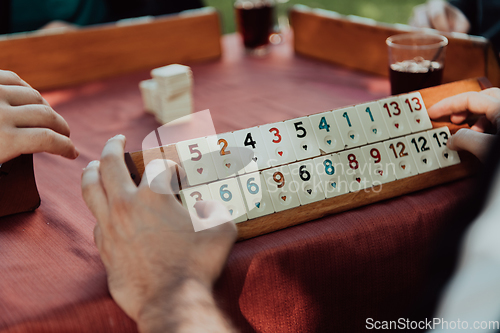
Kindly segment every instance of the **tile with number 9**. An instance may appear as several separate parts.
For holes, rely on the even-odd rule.
[[[407,143],[410,148],[411,154],[414,159],[415,163],[420,174],[434,170],[439,169],[439,163],[437,159],[436,155],[429,136],[427,132],[421,132],[413,135],[406,136]]]
[[[396,180],[395,171],[395,166],[392,162],[388,155],[383,143],[378,143],[362,147],[361,148],[362,152],[368,164],[368,169],[371,175],[373,181],[373,185],[378,185],[387,183]]]
[[[429,136],[436,153],[440,167],[442,168],[460,163],[460,158],[457,151],[454,151],[447,148],[446,144],[451,134],[448,127],[444,127],[438,128],[428,131]]]
[[[300,202],[298,197],[296,185],[292,178],[288,165],[284,165],[279,167],[274,168],[262,171],[262,174],[272,201],[275,211],[278,212],[300,206]]]
[[[412,132],[414,133],[430,129],[432,129],[432,124],[430,119],[426,108],[422,98],[420,92],[415,92],[413,93],[407,94],[399,96],[402,105],[405,113],[407,115]]]
[[[256,173],[247,174],[237,177],[244,200],[245,201],[248,219],[252,219],[274,213],[274,207],[272,202],[265,182],[262,176],[259,172],[254,172]]]
[[[366,144],[367,140],[362,126],[355,107],[351,107],[332,111],[334,118],[340,132],[346,149],[360,146]]]
[[[215,167],[219,179],[222,179],[236,176],[238,174],[244,174],[244,167],[240,155],[240,149],[236,146],[236,142],[232,133],[224,133],[207,137],[208,144]]]
[[[290,171],[292,175],[293,180],[298,184],[298,194],[301,205],[309,204],[310,203],[325,199],[324,191],[321,179],[315,169],[315,165],[313,160],[307,160],[305,161],[297,162],[289,165]]]
[[[254,127],[245,129],[233,132],[237,147],[241,147],[240,153],[245,169],[246,173],[249,173],[264,169],[271,167],[269,156],[261,133],[258,127]]]
[[[181,164],[185,171],[189,185],[192,186],[217,180],[218,179],[217,174],[206,138],[191,139],[193,140],[182,141],[176,144],[177,151]]]
[[[372,143],[388,139],[389,137],[389,133],[381,113],[380,106],[375,102],[371,103],[367,103],[358,105],[357,104],[356,109],[361,122],[368,142]]]
[[[284,122],[278,122],[259,126],[269,157],[271,166],[274,166],[292,163],[296,161],[296,156],[290,140],[286,126]]]
[[[313,130],[312,125],[308,117],[302,117],[300,118],[292,119],[285,122],[287,129],[297,160],[301,160],[310,158],[321,155],[319,149]]]
[[[411,133],[411,129],[406,115],[403,111],[403,107],[399,98],[395,96],[378,101],[379,105],[380,105],[383,117],[388,129],[390,138],[393,138],[406,135]]]
[[[318,145],[321,153],[326,154],[344,150],[344,143],[334,119],[332,112],[329,111],[309,116]]]
[[[216,200],[222,203],[227,208],[235,223],[246,221],[248,219],[247,216],[244,202],[243,201],[239,185],[235,178],[231,178],[208,184],[213,200]]]
[[[315,170],[318,174],[322,182],[322,184],[325,190],[325,194],[326,198],[330,198],[350,192],[345,172],[345,167],[340,161],[339,154],[332,154],[312,159],[315,166]]]

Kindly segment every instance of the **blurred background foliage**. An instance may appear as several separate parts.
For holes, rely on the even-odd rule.
[[[413,7],[426,1],[424,0],[330,0],[282,0],[278,4],[278,15],[285,15],[289,8],[295,4],[302,4],[314,8],[321,8],[335,11],[345,15],[356,15],[371,18],[380,21],[390,23],[407,23]],[[222,16],[224,33],[235,32],[235,24],[233,4],[234,0],[204,0],[206,5],[215,7],[219,10]]]

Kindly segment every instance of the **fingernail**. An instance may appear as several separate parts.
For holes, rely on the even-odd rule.
[[[74,151],[74,155],[73,158],[76,159],[80,154],[79,150],[75,147]]]
[[[94,160],[90,162],[85,169],[92,167],[99,167],[100,163],[100,161],[96,160]]]
[[[108,141],[115,140],[113,139],[125,140],[125,136],[121,134],[119,134],[109,139]]]

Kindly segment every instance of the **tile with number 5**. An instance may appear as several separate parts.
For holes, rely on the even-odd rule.
[[[355,107],[351,107],[332,111],[334,118],[340,132],[346,149],[360,146],[366,144],[367,140],[362,126]]]
[[[237,147],[240,147],[240,153],[246,172],[249,173],[264,169],[271,167],[269,156],[261,133],[258,127],[253,127],[251,128],[245,129],[233,132]]]
[[[326,198],[330,198],[344,194],[350,192],[345,172],[345,167],[340,161],[339,154],[332,154],[312,159],[315,166],[315,170],[318,174],[322,182],[322,184],[325,190],[325,194]]]
[[[228,179],[212,183],[208,185],[213,199],[218,201],[225,205],[233,219],[235,223],[246,221],[248,219],[247,216],[245,207],[239,185],[235,178]]]
[[[300,118],[292,119],[285,122],[287,129],[297,160],[301,160],[310,158],[321,155],[319,149],[313,130],[312,125],[308,117],[302,117]]]
[[[324,191],[321,179],[315,169],[315,165],[313,160],[307,160],[305,161],[297,162],[289,165],[290,171],[292,175],[293,180],[298,184],[298,194],[301,205],[309,204],[310,203],[325,199]]]
[[[286,126],[284,122],[278,122],[259,126],[269,157],[271,166],[275,166],[292,163],[296,161],[296,156],[290,140]]]
[[[432,129],[432,124],[420,92],[416,92],[412,93],[399,96],[401,103],[406,114],[408,118],[412,132],[414,133],[430,129]]]
[[[288,165],[284,165],[282,166],[262,171],[262,174],[274,207],[275,211],[278,212],[300,206],[299,198],[297,192],[297,186],[293,180]]]
[[[207,137],[207,141],[216,170],[219,179],[222,179],[236,176],[238,174],[244,174],[244,169],[240,154],[241,149],[236,146],[236,142],[232,133],[224,133]]]
[[[410,148],[411,154],[414,159],[416,165],[419,173],[423,173],[438,169],[440,167],[433,147],[429,136],[427,132],[422,132],[412,135],[406,136],[407,143]]]
[[[247,174],[237,177],[246,207],[248,219],[252,219],[274,213],[274,207],[265,182],[262,176],[259,172],[254,172],[256,173]]]
[[[182,141],[176,144],[176,149],[182,165],[186,173],[188,184],[192,186],[217,180],[218,179],[217,174],[206,138],[191,139],[193,140]]]
[[[382,116],[379,104],[375,102],[373,103],[368,103],[357,105],[356,108],[366,136],[369,143],[378,142],[389,138],[389,133],[385,123]]]
[[[429,136],[436,153],[440,167],[442,168],[460,163],[460,158],[457,151],[454,151],[447,148],[446,144],[448,140],[451,135],[448,127],[444,127],[438,128],[428,131]]]
[[[378,101],[379,105],[380,105],[383,117],[388,129],[390,137],[393,138],[406,135],[411,133],[411,129],[406,115],[403,111],[403,107],[399,98],[400,97],[395,96]]]
[[[344,143],[334,119],[333,114],[331,111],[308,116],[312,124],[313,130],[315,136],[321,153],[326,154],[344,150]]]

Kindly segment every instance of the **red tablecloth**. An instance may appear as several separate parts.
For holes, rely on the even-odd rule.
[[[235,244],[226,268],[215,289],[218,302],[242,331],[277,332],[363,332],[367,316],[379,320],[398,319],[415,299],[425,275],[429,241],[456,202],[464,196],[471,182],[465,180],[361,208]],[[36,211],[0,219],[0,332],[136,332],[136,326],[113,302],[107,289],[105,272],[93,240],[94,219],[80,196],[80,172],[91,159],[97,159],[106,140],[120,132],[128,137],[128,150],[139,150],[143,137],[159,126],[152,116],[144,113],[138,87],[139,80],[149,78],[149,73],[144,72],[73,88],[45,93],[45,97],[67,120],[72,129],[72,138],[82,154],[75,162],[43,153],[35,156],[35,170],[42,201],[41,207]],[[195,110],[211,109],[217,132],[230,131],[305,115],[338,107],[378,99],[389,94],[388,80],[357,73],[294,56],[290,43],[276,47],[264,58],[245,58],[237,36],[227,36],[223,38],[224,56],[220,61],[192,66],[195,80]]]

